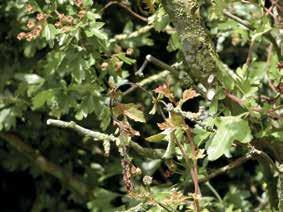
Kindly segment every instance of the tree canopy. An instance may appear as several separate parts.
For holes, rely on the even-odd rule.
[[[0,7],[0,55],[1,63],[0,74],[0,190],[3,211],[93,211],[248,211],[283,211],[283,121],[282,116],[283,70],[283,1],[243,0],[100,0],[2,0]]]

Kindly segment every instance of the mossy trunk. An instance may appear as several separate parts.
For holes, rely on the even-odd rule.
[[[162,4],[169,16],[180,37],[183,47],[184,62],[188,68],[188,72],[191,77],[195,80],[200,82],[207,87],[208,85],[207,79],[211,74],[215,74],[217,69],[214,57],[216,56],[212,43],[209,38],[204,27],[203,26],[201,18],[199,14],[199,9],[197,1],[189,0],[162,0]]]

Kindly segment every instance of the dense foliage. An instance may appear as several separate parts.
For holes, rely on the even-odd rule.
[[[1,64],[0,91],[0,179],[1,211],[211,211],[283,211],[283,131],[282,127],[283,59],[283,1],[243,0],[123,0],[113,1],[97,0],[2,0],[0,4],[0,54]]]

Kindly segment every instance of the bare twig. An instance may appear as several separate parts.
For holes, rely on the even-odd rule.
[[[114,39],[111,39],[111,41],[116,40],[114,41],[119,41],[123,40],[137,37],[144,34],[148,32],[152,29],[153,29],[153,25],[146,25],[140,28],[135,31],[128,34],[119,34],[114,36]]]
[[[66,128],[74,130],[80,134],[86,136],[93,138],[94,140],[98,140],[105,141],[103,140],[115,142],[117,138],[114,136],[110,134],[110,135],[103,133],[84,128],[72,121],[71,122],[67,122],[59,120],[52,119],[48,119],[46,124],[62,128]],[[130,141],[129,146],[137,153],[142,156],[155,159],[161,159],[164,153],[164,150],[159,149],[145,148],[136,143],[132,141]]]
[[[239,23],[249,29],[253,29],[253,26],[247,21],[242,19],[235,15],[231,13],[227,10],[225,10],[227,9],[223,10],[223,14],[227,17]]]
[[[254,48],[255,40],[251,40],[250,47],[249,45],[248,55],[246,60],[246,64],[249,66],[251,64],[252,60],[252,53]]]
[[[273,160],[269,157],[269,155],[264,152],[253,147],[251,147],[251,149],[250,153],[235,160],[224,166],[213,171],[205,177],[200,179],[199,182],[200,183],[204,183],[208,181],[213,178],[226,173],[233,169],[234,169],[240,166],[250,160],[255,158],[260,157],[273,167],[273,169],[279,172],[278,167],[274,164]]]
[[[135,85],[130,88],[123,93],[123,95],[127,95],[135,90],[136,88],[141,87],[147,84],[149,84],[155,81],[162,79],[170,74],[170,72],[166,70],[161,72],[148,77],[137,83],[135,84],[139,86],[135,86]]]
[[[223,9],[223,14],[227,17],[237,22],[242,25],[251,30],[255,30],[255,29],[248,21],[244,20],[225,9],[224,11]],[[279,58],[281,58],[282,57],[281,52],[281,50],[273,36],[269,33],[264,33],[263,36],[272,43],[274,47]]]
[[[100,141],[106,140],[111,141],[115,141],[115,136],[102,133],[87,129],[80,126],[74,122],[73,121],[69,122],[67,122],[59,120],[52,119],[48,119],[47,121],[47,125],[50,125],[62,128],[67,128],[72,129],[79,133],[79,134],[93,138],[95,140],[102,140]]]
[[[126,5],[120,2],[116,1],[111,1],[105,5],[102,9],[101,12],[103,12],[108,8],[113,5],[117,5],[124,9],[133,16],[138,19],[144,22],[148,22],[147,18],[142,16],[135,12],[130,8]]]
[[[185,130],[188,141],[188,145],[189,143],[192,152],[193,168],[193,178],[195,190],[196,199],[195,200],[196,207],[197,211],[200,211],[199,204],[199,199],[198,199],[201,194],[199,186],[198,171],[198,167],[197,162],[198,158],[197,153],[197,148],[195,144],[194,145],[193,136],[190,128],[189,127]]]
[[[149,62],[161,68],[169,71],[173,73],[177,71],[172,67],[160,60],[151,55],[147,55],[144,62],[140,68],[135,74],[138,75],[143,76],[143,70],[145,69]]]
[[[240,166],[249,160],[253,158],[251,154],[248,154],[248,155],[241,157],[224,166],[213,171],[206,177],[199,180],[199,183],[203,183],[206,182],[215,177],[226,173],[231,170],[236,168]]]
[[[243,107],[245,106],[246,101],[241,99],[238,97],[230,93],[226,90],[225,93],[226,97],[230,99],[230,100]],[[266,114],[271,117],[274,118],[279,118],[275,115],[277,114],[273,114],[276,110],[280,110],[283,106],[281,105],[278,106],[278,107],[270,109],[265,112],[267,112]],[[260,112],[264,112],[264,110],[260,107],[254,107],[250,109],[253,111]]]

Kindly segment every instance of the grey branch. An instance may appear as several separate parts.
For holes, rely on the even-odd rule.
[[[99,132],[84,128],[72,121],[71,122],[67,122],[59,120],[52,119],[48,119],[47,121],[47,125],[56,126],[56,127],[72,129],[73,130],[84,136],[87,136],[92,138],[97,141],[99,140],[102,141],[110,141],[115,142],[117,138],[111,134],[107,134]],[[160,149],[157,149],[145,148],[136,143],[132,141],[131,140],[129,145],[135,152],[141,156],[142,156],[154,159],[160,159],[164,153],[164,150]]]
[[[47,121],[47,125],[50,125],[62,128],[67,128],[72,129],[79,133],[79,134],[93,138],[95,140],[99,140],[103,141],[104,140],[111,141],[115,141],[116,138],[112,135],[104,134],[105,133],[98,132],[84,128],[72,121],[71,122],[67,122],[59,120],[52,119],[48,119]]]

